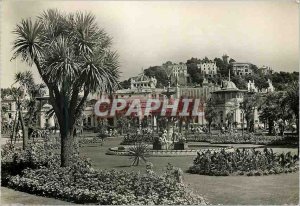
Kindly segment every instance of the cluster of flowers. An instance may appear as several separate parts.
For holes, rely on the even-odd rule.
[[[231,174],[238,175],[246,175],[250,176],[255,175],[261,175],[276,174],[283,173],[294,172],[298,170],[298,156],[296,155],[292,156],[290,152],[286,153],[277,154],[273,153],[272,149],[265,148],[263,152],[252,149],[241,149],[243,150],[236,149],[232,152],[228,152],[223,149],[219,152],[212,152],[208,150],[204,153],[198,153],[197,157],[194,160],[194,165],[189,168],[189,173],[208,175],[223,176],[227,176]]]
[[[130,134],[128,133],[124,138],[122,142],[121,141],[121,145],[130,145],[134,144],[138,142],[144,142],[149,143],[153,142],[153,134],[148,133],[142,134],[134,133],[136,134]]]
[[[41,166],[50,166],[59,163],[60,159],[58,154],[60,145],[56,143],[49,143],[44,142],[44,143],[30,143],[24,151],[21,147],[17,147],[11,144],[6,144],[1,150],[1,155],[2,159],[1,164],[1,175],[2,185],[6,184],[9,179],[12,175],[16,175],[21,173],[25,168],[37,168]]]
[[[46,164],[42,163],[47,160],[42,151],[42,146],[35,145],[36,149],[34,153],[43,153],[41,154],[32,155],[37,163],[36,167],[28,167],[24,168],[17,174],[12,174],[13,170],[0,175],[6,175],[7,181],[1,183],[14,189],[39,195],[57,198],[76,203],[88,203],[110,205],[143,204],[172,204],[176,205],[187,204],[207,204],[205,200],[200,196],[194,194],[186,188],[180,179],[183,173],[178,169],[170,167],[164,175],[159,175],[153,172],[152,167],[147,164],[147,169],[145,174],[133,172],[110,170],[95,171],[91,166],[91,163],[86,159],[81,158],[77,155],[73,156],[71,167],[59,167],[59,156],[55,155],[52,159],[52,164]],[[19,158],[26,162],[30,160],[26,157],[19,157]],[[21,160],[15,160],[14,164],[18,165]],[[25,155],[25,152],[16,153],[19,155]],[[6,152],[6,154],[15,153],[15,152]]]
[[[78,139],[79,147],[82,147],[87,144],[92,144],[101,143],[102,145],[103,141],[103,138],[99,137],[100,136],[96,136],[92,138],[88,138],[82,137]]]
[[[252,133],[247,133],[243,135],[244,134],[238,133],[232,133],[230,134],[218,134],[217,136],[213,136],[210,138],[210,142],[213,143],[243,143],[262,144],[270,144],[278,142],[283,140],[284,138],[280,136],[272,136],[256,135]]]
[[[216,135],[198,134],[188,134],[187,136],[187,140],[190,141],[201,141],[213,143],[218,143],[227,144],[225,143],[231,144],[229,143],[238,144],[245,144],[243,143],[250,144],[261,144],[268,145],[275,144],[273,145],[287,144],[295,142],[297,142],[298,141],[290,138],[279,136],[272,136],[258,135],[251,133],[246,133],[243,135],[240,133],[229,133],[221,134],[221,133]]]

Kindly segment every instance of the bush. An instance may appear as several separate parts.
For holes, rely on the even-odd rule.
[[[296,138],[285,136],[286,137],[278,136],[267,136],[259,134],[247,133],[246,132],[243,136],[241,133],[227,133],[221,134],[221,133],[216,135],[198,134],[188,134],[187,136],[187,140],[190,141],[194,141],[199,142],[197,141],[219,144],[254,144],[275,145],[284,145],[288,144],[297,145],[298,143],[298,139]]]
[[[129,134],[128,132],[127,137],[126,135],[121,143],[121,145],[132,145],[139,142],[152,143],[154,138],[153,139],[153,134]]]
[[[177,168],[170,168],[162,175],[155,174],[152,170],[153,166],[149,162],[147,165],[147,170],[146,174],[131,172],[111,170],[96,171],[91,167],[91,163],[86,159],[81,158],[75,154],[72,159],[72,163],[70,167],[59,167],[60,158],[57,154],[51,157],[53,164],[45,164],[47,159],[45,150],[42,149],[45,145],[34,145],[32,146],[40,149],[33,149],[31,155],[26,155],[26,152],[11,149],[11,152],[5,151],[6,160],[11,159],[6,155],[10,154],[13,157],[17,155],[16,161],[11,161],[2,162],[2,166],[11,163],[16,167],[20,167],[20,162],[34,162],[34,167],[26,165],[16,174],[11,170],[6,170],[6,173],[1,172],[1,177],[5,178],[6,182],[1,183],[14,189],[43,196],[58,198],[68,201],[82,204],[87,203],[108,205],[147,204],[172,204],[176,205],[187,204],[206,204],[205,200],[200,196],[194,194],[186,188],[182,182],[182,171]]]
[[[22,175],[18,175],[11,177],[8,183],[9,187],[26,192],[58,198],[77,203],[90,203],[108,205],[135,204],[177,204],[205,204],[203,198],[193,194],[186,189],[183,184],[177,182],[168,174],[161,176],[154,174],[142,174],[137,173],[111,170],[107,171],[98,171],[81,169],[69,167],[67,168],[56,168],[55,170],[51,168],[42,167],[38,169],[27,169],[23,171]]]
[[[107,137],[103,135],[102,137],[99,133],[99,135],[95,136],[92,138],[80,137],[78,141],[79,145],[79,147],[83,147],[86,144],[103,144],[104,138]]]
[[[213,175],[218,176],[227,176],[231,174],[253,176],[258,176],[272,174],[276,174],[292,172],[297,171],[298,167],[298,156],[296,155],[292,156],[290,152],[286,153],[278,154],[273,153],[272,149],[265,148],[263,152],[257,151],[254,149],[243,149],[242,151],[238,149],[234,150],[234,152],[227,152],[223,149],[219,152],[212,151],[208,150],[204,153],[198,153],[197,157],[194,160],[194,165],[190,167],[188,171],[193,174]]]

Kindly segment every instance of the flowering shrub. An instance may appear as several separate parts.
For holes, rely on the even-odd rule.
[[[99,136],[96,136],[92,138],[82,138],[84,137],[79,138],[78,143],[79,143],[79,147],[83,147],[85,143],[86,144],[92,144],[99,143],[103,144],[104,138],[103,136],[103,138]]]
[[[127,137],[126,135],[121,143],[121,145],[130,145],[134,144],[138,142],[142,142],[151,143],[153,142],[153,134],[148,133],[144,134],[129,134],[128,132]]]
[[[1,177],[6,180],[0,183],[9,187],[18,190],[39,195],[57,198],[76,203],[88,203],[109,205],[140,204],[171,204],[175,205],[184,204],[206,204],[205,200],[200,196],[194,194],[186,188],[182,182],[182,173],[180,169],[171,167],[162,175],[154,174],[152,163],[147,163],[146,173],[144,174],[133,172],[110,170],[95,171],[91,166],[90,160],[86,159],[80,158],[78,154],[73,154],[72,163],[70,167],[60,167],[60,160],[59,155],[55,153],[55,149],[45,149],[45,144],[34,144],[29,147],[30,149],[23,151],[18,148],[13,147],[9,150],[1,151],[6,159],[2,164],[2,168],[6,166],[4,174],[2,169]],[[24,163],[27,163],[21,167],[19,166]],[[18,168],[18,172],[13,171]]]
[[[29,168],[37,168],[41,166],[49,166],[55,164],[59,164],[60,160],[59,156],[56,151],[61,147],[55,143],[50,143],[43,142],[45,143],[34,144],[30,143],[24,151],[21,147],[16,147],[10,144],[6,144],[1,150],[1,155],[2,159],[1,164],[1,176],[2,184],[6,184],[10,176],[13,175],[20,174],[24,169]]]
[[[252,176],[255,175],[260,175],[277,174],[285,172],[294,172],[298,170],[298,156],[296,155],[292,156],[290,152],[286,153],[278,154],[273,153],[272,149],[265,148],[263,152],[257,151],[254,149],[245,149],[241,150],[237,149],[232,152],[227,152],[223,149],[219,152],[212,152],[208,150],[204,153],[198,153],[197,157],[194,160],[194,165],[188,169],[190,173],[207,175],[226,176],[231,174]]]
[[[224,144],[228,143],[239,144],[252,144],[277,145],[288,144],[292,143],[293,144],[297,144],[298,140],[297,138],[293,138],[278,136],[271,136],[259,135],[251,133],[246,133],[243,135],[240,133],[228,133],[220,134],[222,133],[218,134],[211,135],[203,134],[188,134],[187,136],[187,140],[190,141],[196,141],[196,142],[200,141],[212,143],[220,143]]]
[[[36,194],[41,195],[58,198],[77,203],[89,203],[109,205],[134,204],[206,204],[203,198],[192,193],[181,183],[177,181],[169,174],[165,174],[163,177],[150,172],[145,174],[130,172],[112,170],[94,171],[91,167],[81,166],[63,168],[57,167],[56,169],[44,167],[37,169],[25,169],[22,174],[11,177],[8,183],[9,187],[19,190]]]

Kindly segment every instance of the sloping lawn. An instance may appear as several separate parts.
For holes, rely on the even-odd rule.
[[[224,177],[206,176],[184,173],[184,182],[189,185],[191,189],[207,198],[210,203],[215,204],[276,204],[298,204],[299,200],[299,172],[295,173],[266,176],[254,176],[250,177],[246,176],[232,176]],[[138,171],[145,172],[145,166],[143,163],[137,167],[130,167],[130,161],[128,157],[124,156],[105,155],[108,148],[119,145],[121,139],[117,138],[107,139],[103,146],[99,145],[87,145],[81,148],[81,154],[91,159],[93,163],[93,167],[97,169],[109,169],[114,168],[118,170]],[[192,164],[194,157],[192,156],[188,156],[184,157],[150,157],[147,159],[154,164],[154,170],[160,174],[168,163],[181,168],[184,172]],[[280,147],[281,148],[273,148],[274,152],[292,151],[291,152],[296,154],[297,149]]]

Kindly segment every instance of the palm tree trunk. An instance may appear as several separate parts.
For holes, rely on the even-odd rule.
[[[18,113],[16,111],[15,115],[15,119],[14,120],[12,133],[11,138],[11,145],[13,141],[14,138],[15,140],[16,132],[16,126],[17,122],[18,118],[17,120]]]
[[[296,120],[296,127],[297,131],[296,132],[298,136],[299,134],[299,117],[297,117]],[[298,148],[299,148],[299,147],[298,146]]]
[[[23,136],[23,150],[25,150],[28,144],[28,128],[29,127],[25,126],[24,120],[20,109],[19,112],[19,118],[21,125]]]
[[[18,134],[19,130],[19,116],[18,114],[17,124],[16,125],[15,132],[14,143],[16,144]]]
[[[68,129],[65,128],[63,126],[61,130],[60,128],[61,138],[61,167],[65,167],[70,166],[70,160],[73,154],[74,150],[74,144],[73,129],[66,130]]]

